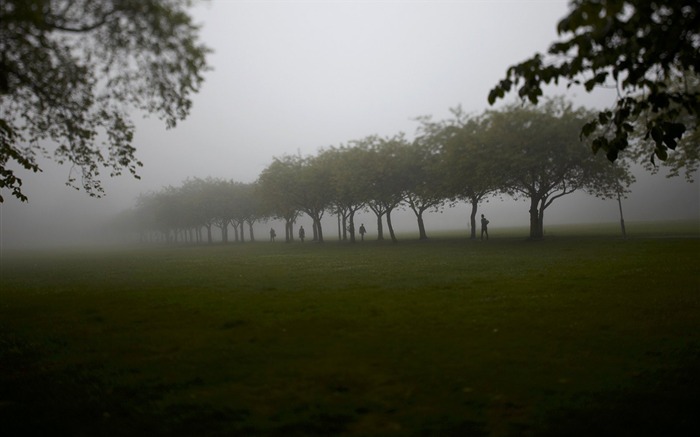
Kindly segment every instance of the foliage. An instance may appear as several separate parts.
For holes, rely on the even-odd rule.
[[[243,240],[244,225],[264,217],[257,198],[255,185],[226,180],[209,178],[205,179],[194,178],[186,180],[180,187],[167,187],[158,192],[145,194],[139,197],[135,212],[138,222],[135,227],[141,232],[142,240],[157,240],[162,239],[168,242],[188,241],[193,242],[202,242],[201,228],[207,229],[207,242],[212,243],[212,225],[220,228],[223,242],[228,242],[228,225],[233,225],[236,232],[236,241]]]
[[[676,150],[682,137],[697,131],[697,121],[700,110],[700,90],[697,86],[697,76],[700,72],[700,4],[695,0],[673,0],[653,1],[631,0],[571,0],[571,12],[558,23],[557,32],[565,38],[551,45],[547,56],[536,54],[531,58],[508,69],[506,76],[489,94],[488,100],[491,104],[516,87],[521,98],[537,104],[543,94],[542,86],[564,80],[570,85],[582,84],[588,92],[597,87],[612,85],[619,91],[614,108],[601,111],[582,125],[581,136],[592,138],[592,151],[603,150],[610,161],[615,161],[620,153],[629,146],[641,150],[632,154],[650,156],[650,151],[645,145],[651,140],[653,144],[652,165],[655,159],[667,160],[670,152]],[[690,142],[693,153],[683,155],[683,164],[697,169],[698,142]],[[638,142],[631,137],[635,130],[642,134]]]
[[[423,218],[424,211],[432,210],[439,213],[449,197],[447,190],[447,180],[444,176],[440,151],[436,144],[423,138],[419,138],[411,144],[404,153],[405,157],[405,166],[403,170],[407,177],[407,183],[404,190],[404,201],[413,212],[416,217],[419,231],[419,240],[428,239]]]
[[[290,192],[297,192],[295,175],[294,171],[296,158],[292,157],[284,157],[280,159],[274,159],[272,163],[264,169],[258,179],[257,183],[259,188],[258,193],[261,197],[261,203],[270,216],[279,218],[285,220],[286,236],[286,241],[289,242],[293,240],[293,224],[299,215],[301,211]]]
[[[451,110],[453,118],[434,123],[429,117],[420,118],[421,126],[419,130],[420,135],[419,140],[425,142],[432,143],[437,150],[441,158],[441,166],[440,170],[443,187],[446,196],[455,200],[462,200],[471,204],[470,223],[470,235],[471,239],[476,239],[476,216],[479,203],[500,189],[504,184],[504,172],[500,169],[498,160],[494,158],[489,146],[486,142],[487,123],[488,119],[487,115],[475,116],[470,116],[465,113],[458,107]]]
[[[588,151],[576,134],[576,127],[591,114],[583,109],[574,109],[571,104],[559,99],[552,99],[540,108],[513,106],[487,114],[488,130],[486,140],[492,160],[496,161],[505,179],[500,189],[511,195],[522,195],[530,200],[530,238],[543,238],[544,211],[557,199],[581,189],[602,198],[612,198],[624,192],[633,179],[622,163],[615,166]]]
[[[371,197],[370,183],[371,177],[371,161],[373,157],[371,153],[359,143],[354,142],[348,146],[334,147],[321,151],[317,158],[317,165],[330,169],[332,187],[334,194],[332,203],[336,212],[342,219],[342,230],[343,240],[347,240],[347,233],[351,242],[355,242],[355,227],[354,214],[366,207],[366,203]]]
[[[311,157],[303,158],[296,156],[287,156],[280,159],[275,159],[271,165],[263,171],[259,181],[264,192],[276,199],[283,198],[282,204],[286,206],[284,210],[291,208],[295,211],[304,211],[313,221],[313,227],[314,239],[323,242],[323,231],[321,225],[321,220],[325,212],[331,205],[334,194],[331,173],[332,169],[324,164],[323,160],[318,157]]]
[[[377,215],[377,228],[378,240],[383,240],[382,216],[386,217],[387,225],[392,242],[398,242],[391,219],[391,214],[404,202],[406,190],[410,183],[410,174],[406,171],[410,168],[406,152],[410,145],[403,134],[399,134],[388,138],[371,137],[366,139],[366,144],[373,156],[371,163],[371,172],[369,178],[371,197],[367,202],[368,207]]]
[[[187,116],[191,107],[191,95],[199,90],[206,68],[207,48],[198,42],[198,29],[186,12],[191,0],[114,0],[104,1],[80,0],[4,0],[0,5],[0,129],[2,136],[0,147],[0,188],[10,189],[15,197],[27,200],[21,189],[21,181],[10,167],[13,162],[28,170],[38,171],[37,156],[43,155],[73,166],[68,184],[76,188],[80,186],[93,196],[102,196],[100,173],[104,167],[114,176],[126,171],[138,178],[137,169],[142,164],[136,159],[133,141],[134,127],[129,114],[134,109],[156,114],[171,128]]]

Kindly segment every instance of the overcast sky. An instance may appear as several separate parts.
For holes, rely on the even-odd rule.
[[[80,229],[84,219],[97,219],[130,207],[139,193],[179,184],[188,177],[218,177],[252,183],[275,156],[287,154],[315,154],[320,147],[335,146],[370,135],[415,134],[417,116],[430,115],[439,120],[449,116],[449,109],[460,104],[466,112],[478,113],[487,108],[487,92],[503,77],[508,66],[547,49],[556,38],[556,22],[566,14],[569,4],[566,0],[358,1],[254,1],[212,0],[193,9],[196,21],[202,24],[202,40],[214,50],[201,92],[196,96],[190,117],[170,131],[155,117],[145,119],[135,113],[137,154],[144,164],[139,182],[127,176],[105,181],[108,197],[94,200],[63,185],[70,169],[47,164],[42,174],[23,174],[25,192],[30,198],[29,204],[22,204],[5,193],[6,203],[0,205],[1,242],[6,248],[25,242],[47,241]],[[628,203],[628,220],[648,220],[699,217],[698,185],[643,176]],[[552,205],[548,222],[616,221],[616,205],[581,196]],[[591,107],[609,106],[614,96],[604,93],[589,94],[573,90],[566,95],[577,103]],[[486,206],[496,215],[515,205],[524,214],[505,218],[500,223],[512,225],[517,217],[527,226],[527,209],[519,202],[491,202]]]

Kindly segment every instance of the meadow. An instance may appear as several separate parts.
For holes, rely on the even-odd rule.
[[[207,246],[153,246],[2,253],[0,276],[0,421],[3,435],[121,436],[125,435],[196,436],[424,435],[429,436],[700,435],[700,273],[700,231],[697,223],[677,225],[629,225],[630,239],[618,238],[615,226],[554,228],[544,241],[527,241],[516,231],[482,242],[445,234],[425,241],[301,244],[263,242]]]

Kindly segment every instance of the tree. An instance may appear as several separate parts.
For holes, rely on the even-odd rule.
[[[349,146],[342,146],[321,151],[317,158],[318,164],[328,167],[331,172],[331,181],[334,193],[333,198],[334,210],[338,212],[342,223],[342,230],[341,237],[345,241],[349,232],[350,242],[356,242],[354,217],[356,213],[366,207],[366,203],[371,193],[369,182],[370,178],[372,154],[363,145],[363,141],[352,141]]]
[[[291,225],[290,218],[296,218],[300,211],[308,215],[313,220],[313,239],[319,242],[324,242],[321,220],[326,210],[331,204],[333,200],[333,187],[331,181],[331,169],[316,157],[303,158],[298,156],[287,156],[274,159],[273,163],[265,169],[259,179],[261,190],[267,198],[267,202],[276,205],[276,210],[284,213],[293,211],[293,215],[287,216],[287,239],[291,242]]]
[[[456,200],[462,200],[471,205],[470,218],[470,239],[476,239],[476,216],[480,202],[497,191],[503,184],[503,174],[485,141],[486,118],[482,116],[476,117],[468,116],[458,107],[451,110],[454,118],[438,122],[432,122],[428,116],[420,118],[421,125],[420,130],[425,141],[432,142],[439,151],[440,161],[440,173],[446,196]]]
[[[198,29],[186,11],[192,0],[3,0],[0,4],[0,189],[8,189],[17,199],[27,200],[21,189],[22,181],[10,167],[14,165],[35,172],[40,170],[36,157],[41,154],[72,166],[67,184],[77,189],[81,186],[92,196],[101,196],[100,170],[105,167],[113,177],[126,171],[138,178],[137,169],[142,164],[136,159],[133,141],[134,127],[129,113],[134,109],[156,114],[171,128],[187,116],[192,105],[191,95],[200,89],[209,49],[198,42]],[[47,144],[55,145],[52,152]]]
[[[598,112],[582,123],[581,137],[592,137],[592,151],[603,150],[612,162],[630,145],[643,149],[653,164],[655,159],[666,160],[670,150],[676,150],[679,140],[690,131],[697,131],[697,121],[700,110],[700,88],[692,85],[700,71],[700,3],[696,0],[571,0],[571,12],[558,23],[557,31],[564,39],[551,45],[547,57],[537,53],[532,58],[508,68],[505,78],[491,90],[488,99],[491,104],[515,87],[520,97],[536,104],[543,94],[542,85],[566,80],[569,86],[581,83],[587,91],[603,86],[615,86],[619,92],[613,109]],[[695,153],[685,155],[690,165],[697,165],[698,143],[694,142]],[[630,137],[635,130],[641,133],[642,141],[632,141]],[[653,150],[643,146],[653,141]]]
[[[184,197],[181,189],[170,186],[164,188],[158,192],[141,195],[138,201],[138,207],[139,214],[142,218],[142,224],[161,234],[165,242],[172,243],[177,243],[179,234],[187,227],[187,216],[186,211],[188,208],[186,195]]]
[[[410,177],[405,170],[406,151],[408,144],[402,133],[393,137],[385,138],[369,137],[364,141],[373,157],[370,161],[371,164],[368,183],[370,188],[369,198],[367,205],[377,216],[378,240],[383,240],[382,216],[386,216],[387,225],[392,242],[396,243],[398,241],[395,234],[390,214],[404,201],[404,194],[408,183],[406,178]]]
[[[226,200],[230,206],[230,222],[236,231],[236,241],[245,242],[245,237],[244,235],[246,224],[248,227],[250,241],[255,241],[253,227],[254,222],[258,219],[258,209],[255,193],[256,189],[254,184],[250,184],[230,181],[227,185],[227,190]]]
[[[221,186],[223,181],[211,178],[202,179],[198,178],[192,178],[186,180],[179,189],[182,194],[187,200],[188,210],[188,214],[196,218],[193,219],[194,226],[197,230],[198,238],[201,241],[200,233],[203,226],[207,232],[207,243],[213,244],[212,226],[216,226],[220,228],[222,232],[222,239],[225,243],[227,239],[225,224],[222,222],[225,215],[223,211],[226,200]]]
[[[298,184],[298,180],[296,176],[297,158],[288,156],[281,158],[275,158],[271,164],[263,170],[257,181],[257,192],[260,197],[265,209],[273,216],[277,217],[285,221],[285,241],[288,243],[294,241],[293,225],[300,213],[300,209],[296,200],[296,195],[290,195],[290,193],[299,191]]]
[[[327,167],[322,160],[317,157],[309,157],[299,161],[299,165],[296,169],[296,174],[298,182],[297,202],[299,209],[308,215],[313,220],[313,240],[321,243],[324,242],[323,230],[321,221],[326,211],[332,204],[334,193],[332,182],[331,168]]]
[[[195,236],[197,242],[202,242],[202,226],[207,230],[207,241],[209,244],[213,243],[212,232],[212,226],[214,225],[215,215],[213,211],[217,208],[217,201],[209,187],[213,184],[211,179],[204,180],[197,178],[188,178],[178,189],[178,194],[182,197],[187,208],[183,212],[187,217],[187,221],[190,230],[194,230]]]
[[[416,217],[419,231],[419,239],[424,241],[428,238],[425,227],[423,215],[427,210],[432,209],[439,211],[449,196],[446,190],[446,181],[442,172],[441,159],[439,152],[439,146],[432,142],[429,137],[419,138],[404,150],[404,157],[403,161],[407,184],[404,191],[404,200]]]
[[[581,122],[591,113],[583,109],[573,109],[572,105],[562,99],[552,99],[539,108],[512,105],[501,111],[490,111],[486,113],[488,120],[487,142],[491,154],[498,163],[505,180],[503,191],[515,196],[522,195],[530,200],[530,238],[539,239],[543,237],[544,212],[555,200],[578,190],[582,190],[602,198],[614,198],[633,181],[622,161],[615,165],[588,151],[586,145],[579,140],[577,132]]]
[[[667,157],[663,163],[663,167],[668,171],[667,177],[676,177],[683,173],[685,178],[688,182],[693,182],[698,168],[700,164],[700,129],[698,129],[698,118],[687,114],[681,119],[686,127],[686,132],[678,143],[675,150],[668,153]],[[653,174],[657,173],[661,167],[657,165],[653,160],[648,159],[648,153],[646,149],[642,147],[631,147],[629,153],[630,159],[637,161]],[[684,82],[678,82],[669,84],[670,88],[678,89],[682,88],[695,90],[693,91],[700,92],[700,75],[686,74]],[[634,132],[632,139],[633,144],[643,140],[643,133],[638,132]]]

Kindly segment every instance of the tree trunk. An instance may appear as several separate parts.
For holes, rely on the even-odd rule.
[[[285,226],[285,242],[288,243],[292,242],[294,238],[293,237],[293,221],[286,219]]]
[[[380,206],[369,203],[368,205],[370,209],[374,212],[377,218],[377,240],[380,241],[384,240],[383,229],[383,225],[382,216],[387,212],[382,210]]]
[[[470,225],[471,226],[470,233],[470,239],[475,240],[476,238],[476,217],[478,209],[478,203],[477,201],[473,201],[471,202]]]
[[[343,241],[347,241],[348,237],[347,236],[347,215],[343,214],[342,219],[342,239]]]
[[[220,226],[222,237],[222,242],[224,243],[228,243],[228,222],[227,222]]]
[[[398,241],[395,235],[391,219],[391,210],[387,210],[386,214],[387,220],[387,224],[392,242],[395,243]]]
[[[624,219],[623,214],[621,199],[621,195],[619,191],[618,190],[618,194],[617,198],[619,207],[620,217],[620,222],[622,235],[623,239],[626,239],[626,232]]]
[[[543,217],[543,211],[540,213],[538,206],[540,198],[531,198],[531,206],[529,211],[530,215],[530,239],[543,239],[543,228],[541,222],[541,217]]]
[[[349,226],[350,242],[352,243],[356,243],[355,234],[354,215],[354,211],[349,212]]]
[[[416,214],[417,218],[418,225],[419,231],[419,240],[424,240],[428,239],[425,228],[424,221],[422,215],[423,211],[421,211]]]
[[[242,220],[239,222],[240,234],[240,242],[243,243],[245,242],[244,232],[245,228],[245,222],[246,221]]]
[[[383,231],[383,226],[382,215],[378,214],[375,213],[377,217],[377,240],[380,241],[384,240]]]
[[[321,219],[316,217],[313,220],[314,236],[314,240],[320,242],[320,243],[324,242],[322,228],[321,223]]]
[[[341,216],[339,210],[337,214],[338,232],[338,240],[341,241],[342,239],[342,233]]]
[[[253,226],[253,221],[248,221],[249,229],[249,240],[252,242],[256,241],[255,240]]]

